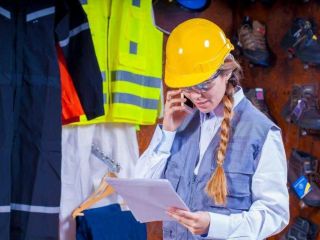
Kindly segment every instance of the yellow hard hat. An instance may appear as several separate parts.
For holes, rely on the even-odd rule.
[[[205,19],[195,18],[186,21],[177,26],[170,35],[167,42],[166,49],[165,83],[171,88],[189,87],[200,83],[206,80],[215,73],[224,62],[225,58],[234,48],[221,29],[214,23]]]

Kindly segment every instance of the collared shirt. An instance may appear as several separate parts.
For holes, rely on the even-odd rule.
[[[220,127],[221,123],[223,119],[224,112],[224,108],[222,103],[220,103],[212,112],[206,113],[200,113],[201,130],[199,146],[200,152],[198,164],[194,170],[194,174],[197,175],[205,152],[208,146],[213,138]],[[244,95],[243,90],[239,87],[234,95],[234,101],[233,108],[235,108],[244,97]]]
[[[259,163],[253,176],[251,189],[253,203],[248,211],[244,211],[241,213],[226,215],[209,212],[211,220],[208,235],[205,239],[251,239],[258,240],[266,238],[279,232],[288,224],[289,218],[289,202],[288,191],[286,186],[287,178],[287,167],[286,158],[280,130],[271,129],[268,133],[259,156]],[[166,131],[157,126],[155,133],[148,148],[140,158],[136,166],[135,173],[135,177],[142,178],[160,178],[167,160],[170,156],[170,152],[173,142],[175,136],[175,132]],[[221,124],[223,117],[223,110],[220,105],[208,117],[201,113],[201,133],[199,146],[200,148],[200,156],[199,161],[194,171],[197,174],[204,153]],[[234,94],[234,107],[238,104],[244,96],[241,88]],[[205,130],[210,125],[210,131]]]

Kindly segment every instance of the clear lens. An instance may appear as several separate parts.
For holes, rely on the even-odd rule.
[[[194,86],[190,87],[182,88],[183,91],[187,93],[196,92],[204,93],[208,91],[212,86],[212,84],[216,78],[220,75],[221,71],[222,70],[217,70],[217,72],[210,78],[204,82]]]

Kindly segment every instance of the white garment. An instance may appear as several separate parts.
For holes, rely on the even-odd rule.
[[[287,167],[286,158],[280,130],[271,129],[268,134],[259,156],[260,160],[252,179],[252,185],[251,187],[253,203],[248,211],[243,211],[242,213],[227,215],[218,214],[209,212],[211,219],[210,226],[207,239],[247,239],[258,240],[263,239],[279,232],[288,224],[289,218],[289,200],[288,191],[286,186],[287,178]],[[135,177],[140,178],[160,178],[167,161],[170,156],[170,152],[173,142],[175,136],[175,132],[163,131],[158,125],[148,148],[140,158],[136,166],[135,173]],[[201,131],[200,142],[200,153],[205,151],[208,145],[216,133],[216,128],[211,131]],[[219,128],[221,123],[220,114],[213,114],[211,119],[202,119],[202,128],[207,124]],[[197,175],[202,158],[200,158],[197,166],[194,171]],[[241,89],[238,96],[242,95],[238,100],[244,97]],[[240,101],[235,101],[235,105],[239,102]],[[217,120],[217,124],[212,123]]]
[[[107,165],[91,153],[91,147],[94,142],[106,155],[119,163],[121,167],[120,173],[117,175],[122,178],[129,178],[133,176],[134,167],[138,158],[138,146],[135,126],[130,124],[109,123],[107,124],[99,124],[83,126],[69,126],[63,127],[62,134],[62,160],[61,183],[62,187],[61,191],[60,218],[60,240],[71,240],[75,239],[75,220],[71,218],[72,211],[76,208],[87,198],[91,195],[100,183],[102,178],[108,170]],[[118,202],[122,199],[114,194],[96,203],[93,207],[103,206]]]

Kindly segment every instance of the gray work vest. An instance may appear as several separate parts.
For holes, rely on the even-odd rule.
[[[199,111],[197,111],[188,117],[177,131],[171,151],[171,155],[163,172],[163,177],[168,179],[171,183],[176,191],[189,207],[191,211],[206,211],[224,214],[239,213],[243,211],[248,211],[252,203],[251,184],[253,175],[259,160],[258,156],[264,143],[269,130],[273,127],[278,128],[267,117],[255,108],[247,98],[243,98],[234,110],[234,115],[231,122],[231,133],[225,160],[223,167],[227,178],[228,190],[227,201],[226,206],[220,206],[215,204],[213,200],[209,198],[205,192],[205,186],[216,167],[216,152],[220,139],[220,128],[209,145],[203,157],[199,170],[198,175],[194,175],[194,170],[199,159],[200,120]],[[193,235],[185,228],[176,222],[163,222],[163,239],[168,240],[179,240],[202,239],[201,236]]]

